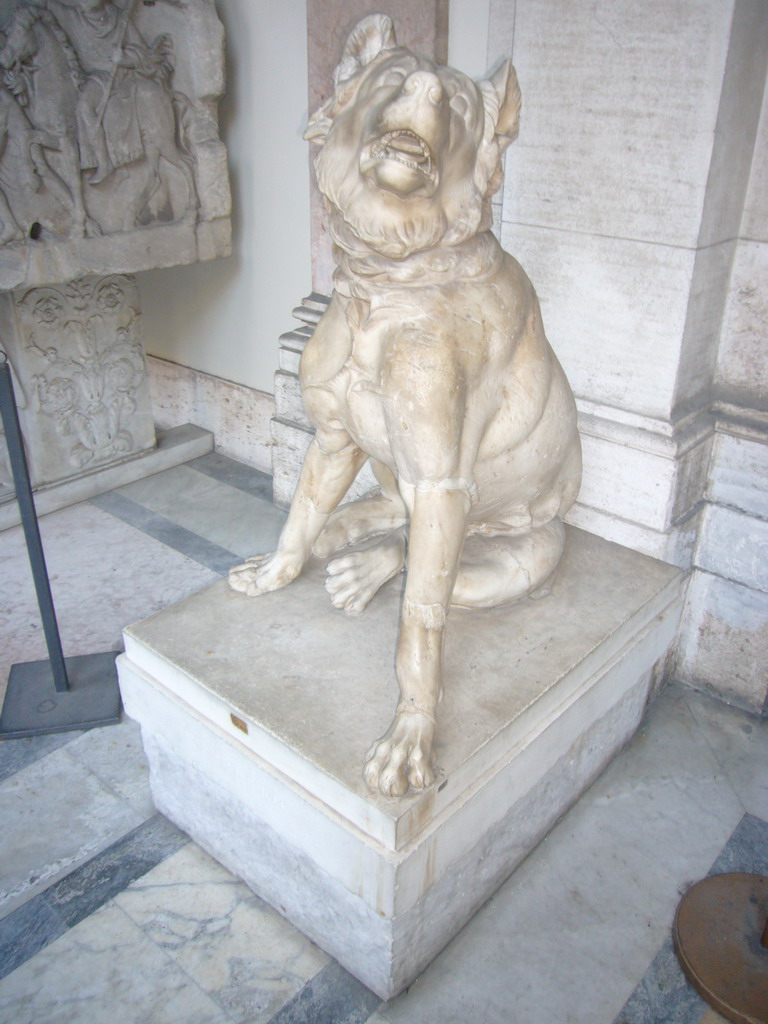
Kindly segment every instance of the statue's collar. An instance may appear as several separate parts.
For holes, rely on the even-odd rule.
[[[336,288],[341,294],[364,298],[387,287],[444,285],[452,280],[469,280],[483,277],[496,270],[503,258],[503,253],[495,237],[489,230],[454,246],[440,246],[399,259],[391,259],[369,250],[350,252],[337,246],[334,252],[337,268],[334,278]]]

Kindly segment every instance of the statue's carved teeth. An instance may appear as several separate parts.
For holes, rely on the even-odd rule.
[[[372,155],[377,159],[388,159],[395,160],[427,176],[431,176],[432,170],[432,159],[428,145],[416,133],[402,129],[389,132],[379,138],[372,148]]]

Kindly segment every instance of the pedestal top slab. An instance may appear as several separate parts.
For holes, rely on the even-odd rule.
[[[400,850],[458,800],[465,800],[531,731],[540,732],[566,698],[613,662],[629,639],[660,615],[678,595],[684,575],[679,569],[571,527],[550,596],[505,608],[482,611],[450,610],[445,653],[445,696],[438,710],[437,783],[429,790],[393,800],[368,792],[361,775],[367,749],[388,727],[398,699],[394,660],[403,577],[390,581],[360,617],[350,617],[333,607],[324,589],[323,565],[313,562],[290,587],[258,598],[246,598],[220,581],[125,630],[126,652],[131,661],[200,713],[209,716],[263,760],[370,837],[393,851]]]

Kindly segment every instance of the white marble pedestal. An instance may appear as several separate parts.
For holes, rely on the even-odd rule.
[[[156,806],[382,998],[390,998],[410,983],[493,892],[636,731],[648,696],[652,667],[672,643],[680,616],[683,574],[675,568],[571,528],[566,551],[550,597],[487,613],[451,611],[447,638],[445,696],[439,711],[438,780],[431,790],[394,801],[367,792],[360,774],[367,747],[387,728],[397,702],[393,660],[402,580],[392,580],[359,619],[334,610],[322,585],[321,566],[313,566],[289,588],[255,600],[233,593],[224,580],[125,630],[126,653],[119,660],[120,684],[127,713],[141,722]]]

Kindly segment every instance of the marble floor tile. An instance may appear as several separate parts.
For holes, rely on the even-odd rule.
[[[46,902],[69,927],[77,924],[127,888],[130,884],[150,871],[190,842],[189,837],[160,814],[156,814],[47,889],[44,896]]]
[[[702,736],[710,745],[731,786],[736,790],[746,810],[768,821],[768,718],[759,718],[740,709],[728,706],[690,689],[686,694],[686,699]]]
[[[223,1007],[234,1021],[264,1024],[330,960],[327,956],[195,844],[191,843],[115,897],[115,903],[203,989]]]
[[[40,518],[40,529],[65,656],[70,656],[122,649],[122,628],[217,579],[217,574],[144,534],[89,503],[81,503]],[[22,530],[18,527],[0,533],[0,575],[4,581],[0,602],[0,698],[4,693],[11,664],[46,658],[47,653]]]
[[[221,453],[214,451],[193,460],[187,463],[188,467],[213,478],[219,482],[228,484],[271,503],[273,494],[272,477],[268,474],[222,455]]]
[[[96,496],[90,500],[93,504],[176,552],[187,557],[213,571],[219,576],[227,572],[228,568],[237,557],[235,553],[153,511],[115,491]]]
[[[68,930],[68,924],[50,905],[43,895],[30,900],[13,912],[0,920],[0,979],[11,973],[49,944]]]
[[[93,857],[0,920],[0,978],[4,977],[72,927],[99,909],[136,879],[150,870],[190,841],[188,837],[161,815],[156,815]]]
[[[83,733],[77,730],[71,732],[43,735],[18,739],[3,740],[0,744],[0,784],[7,778],[23,768],[39,760]]]
[[[91,730],[77,735],[66,747],[66,754],[95,774],[105,786],[135,809],[143,820],[153,815],[155,811],[150,791],[149,774],[139,724],[125,716],[121,722],[111,726]]]
[[[671,937],[665,941],[650,967],[636,988],[631,998],[615,1019],[614,1024],[653,1024],[660,1019],[673,1021],[677,1024],[700,1024],[707,1009],[706,1004],[687,982],[680,968]]]
[[[271,1019],[270,1024],[364,1024],[381,1002],[380,998],[366,988],[335,961],[331,961],[320,971]]]
[[[218,490],[220,485],[215,478],[192,469],[189,464],[185,464],[128,484],[116,489],[117,493],[151,510],[164,515],[184,504],[194,504],[202,497]]]
[[[0,982],[0,1020],[9,1024],[170,1024],[231,1024],[232,1018],[178,966],[176,962],[157,945],[116,906],[109,904],[55,941]]]
[[[0,820],[2,827],[0,838],[0,916],[4,916],[142,823],[146,815],[121,798],[95,774],[68,754],[66,745],[13,775],[0,788]]]
[[[677,959],[670,934],[613,1024],[654,1024],[659,1021],[677,1024],[699,1024],[705,1020],[712,1024],[717,1024],[722,1018],[712,1010],[687,982]],[[712,875],[727,872],[743,872],[751,874],[768,874],[768,822],[746,813],[707,874]]]
[[[256,496],[239,487],[235,487],[183,465],[149,480],[139,481],[119,489],[117,493],[165,517],[175,523],[244,558],[263,550],[271,550],[276,544],[286,514],[264,499]]]
[[[667,935],[682,887],[706,873],[744,812],[678,691],[670,691],[659,698],[639,734],[481,911],[409,989],[370,1017],[372,1024],[453,1024],[477,1018],[487,1024],[608,1024],[615,1019]]]

